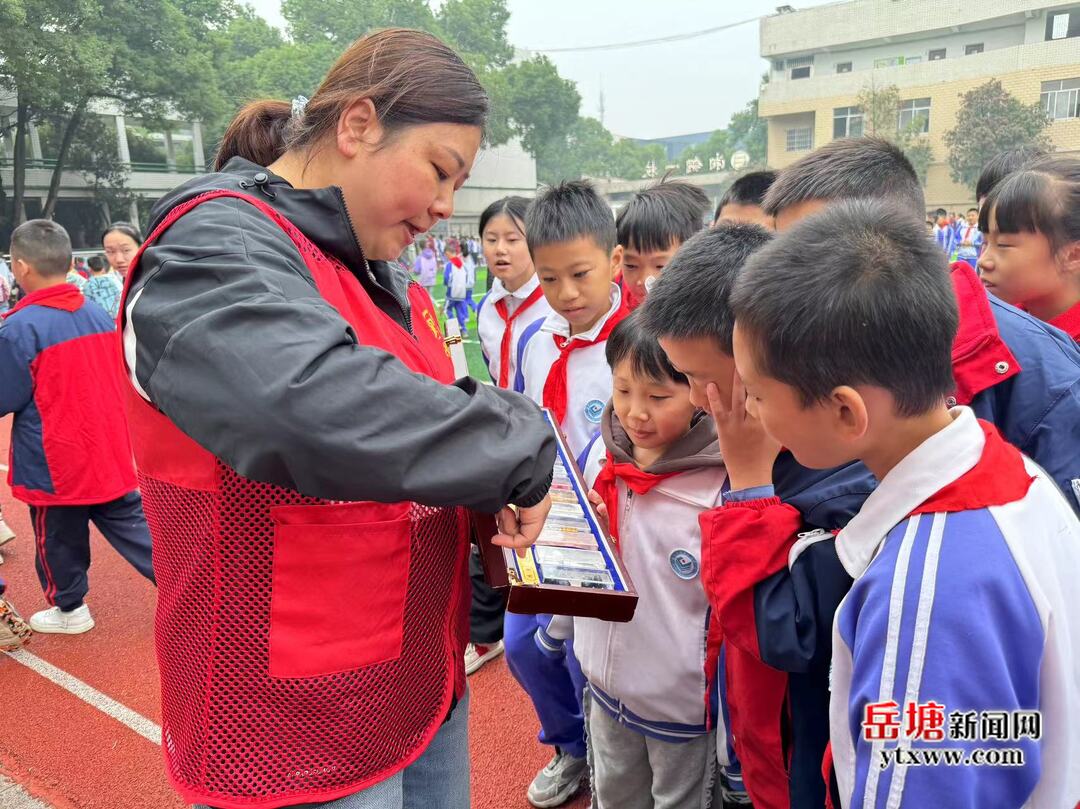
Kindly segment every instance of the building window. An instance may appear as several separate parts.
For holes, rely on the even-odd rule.
[[[791,79],[803,79],[811,77],[811,69],[814,62],[814,57],[812,56],[794,58],[786,60],[786,66],[789,71],[789,75]]]
[[[842,62],[836,64],[836,74],[848,73],[852,72],[852,62]]]
[[[1080,117],[1080,78],[1075,78],[1046,82],[1042,82],[1040,101],[1050,118],[1057,120]]]
[[[787,130],[786,135],[786,151],[790,152],[805,151],[810,151],[813,147],[813,131],[811,127],[800,127]]]
[[[882,68],[886,68],[901,65],[904,61],[903,57],[892,57],[888,58],[883,58],[875,59],[874,64],[874,69]]]
[[[933,61],[944,60],[946,57],[946,51],[945,47],[940,49],[933,49],[929,51],[929,61]]]
[[[965,55],[972,55],[976,54],[983,53],[984,49],[984,43],[976,43],[974,44],[970,44],[965,46]]]
[[[834,108],[834,123],[833,138],[860,137],[864,134],[864,121],[862,109],[857,106]]]
[[[1080,6],[1072,8],[1047,12],[1046,40],[1056,40],[1069,38],[1080,37]]]
[[[930,97],[901,101],[899,112],[899,130],[903,132],[910,131],[925,133],[929,132],[929,124],[931,104]]]
[[[910,56],[904,58],[903,63],[906,65],[921,63],[923,60],[921,55],[919,56]]]

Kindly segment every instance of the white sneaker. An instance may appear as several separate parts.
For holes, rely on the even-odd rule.
[[[93,628],[95,624],[87,605],[83,605],[69,612],[62,612],[58,606],[35,613],[30,618],[30,626],[34,631],[42,633],[71,634],[80,634],[88,631]]]
[[[16,538],[16,533],[9,527],[3,519],[0,519],[0,546],[1,546]]]
[[[487,662],[504,653],[504,642],[500,640],[494,644],[488,645],[469,643],[465,652],[464,659],[466,675],[471,675]]]

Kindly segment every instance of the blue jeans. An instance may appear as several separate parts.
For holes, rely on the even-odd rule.
[[[470,805],[470,767],[468,745],[468,712],[470,696],[467,690],[447,722],[440,729],[424,753],[413,763],[386,780],[353,794],[327,802],[299,804],[294,809],[410,809],[467,809]],[[194,807],[194,809],[210,809],[207,807]]]

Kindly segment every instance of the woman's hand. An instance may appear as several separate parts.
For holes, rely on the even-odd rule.
[[[543,527],[551,507],[551,500],[549,496],[536,505],[528,508],[505,507],[495,516],[500,533],[493,537],[492,542],[497,545],[517,549],[524,549],[534,544]]]

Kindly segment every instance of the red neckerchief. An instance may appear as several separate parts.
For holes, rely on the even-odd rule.
[[[643,301],[642,299],[638,299],[629,286],[624,286],[623,297],[629,310],[632,311],[636,309]]]
[[[933,495],[910,513],[915,514],[966,511],[1007,504],[1022,499],[1027,493],[1035,478],[1028,473],[1020,451],[1005,441],[993,424],[979,419],[985,438],[985,445],[980,459],[972,469]]]
[[[542,297],[542,290],[538,285],[519,306],[512,315],[508,315],[508,309],[505,298],[498,300],[495,304],[495,310],[505,324],[500,349],[500,364],[498,386],[504,389],[508,387],[509,377],[508,379],[512,339],[512,324],[519,316]]]
[[[1076,341],[1080,344],[1080,302],[1060,315],[1050,320],[1049,324],[1064,331],[1068,334]]]
[[[550,409],[555,416],[557,424],[562,425],[566,416],[567,404],[567,384],[568,362],[572,352],[606,341],[614,327],[630,313],[623,298],[618,309],[610,315],[598,335],[593,340],[576,339],[559,335],[551,335],[560,354],[550,368],[543,390],[543,407]]]
[[[646,494],[663,481],[681,473],[675,472],[660,474],[647,473],[632,463],[616,463],[608,450],[605,462],[593,485],[593,489],[600,495],[607,507],[609,523],[609,532],[617,547],[619,541],[618,528],[618,495],[616,479],[621,479],[629,489],[638,495]]]
[[[958,404],[969,404],[977,394],[1021,372],[1021,366],[1001,337],[991,311],[986,291],[974,270],[965,262],[959,261],[952,264],[950,274],[959,308],[959,326],[952,350],[952,361]],[[1002,374],[997,371],[999,367],[1007,368]]]
[[[463,265],[463,261],[459,256],[449,257],[448,261],[457,268],[461,268]]]
[[[20,299],[8,312],[3,313],[0,317],[7,318],[24,308],[34,305],[44,306],[70,312],[76,311],[84,304],[85,300],[78,288],[72,284],[66,283],[45,288],[29,294]]]

